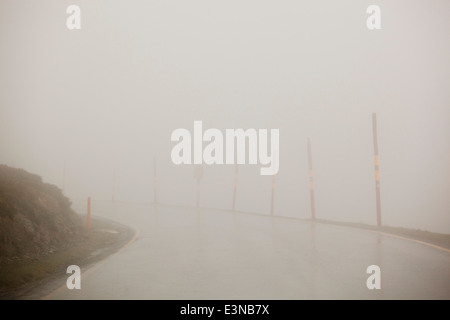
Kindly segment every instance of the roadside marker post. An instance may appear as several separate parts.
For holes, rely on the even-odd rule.
[[[274,214],[274,200],[275,184],[275,175],[272,175],[272,179],[271,194],[271,200],[270,215],[273,216]]]
[[[87,220],[86,225],[88,231],[90,228],[90,224],[91,208],[91,197],[88,197],[87,202]]]
[[[309,177],[310,198],[311,210],[311,219],[314,220],[316,219],[315,204],[314,183],[314,179],[312,165],[312,158],[311,143],[309,139],[308,138],[307,145],[308,157]]]
[[[380,184],[380,179],[379,158],[378,151],[377,128],[377,122],[376,113],[373,113],[372,116],[373,137],[374,151],[374,173],[376,192],[376,201],[377,223],[377,227],[381,227],[382,223],[381,216],[381,207]]]
[[[153,193],[154,203],[157,204],[157,181],[156,164],[156,158],[154,155],[153,160]]]
[[[200,165],[195,165],[194,170],[194,178],[195,178],[197,182],[196,189],[196,207],[198,208],[200,205],[200,181],[203,176],[203,167]]]
[[[235,164],[235,170],[234,183],[233,198],[232,211],[235,211],[236,209],[236,196],[237,192],[238,174],[238,164]]]
[[[111,201],[114,202],[115,200],[116,178],[116,171],[115,168],[113,172],[112,185],[112,192]]]

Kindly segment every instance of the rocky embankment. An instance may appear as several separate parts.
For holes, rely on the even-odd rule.
[[[26,172],[25,170],[13,168],[0,164],[0,266],[19,260],[36,259],[70,245],[84,234],[79,216],[72,210],[70,200],[64,196],[58,187],[43,182],[40,176]]]

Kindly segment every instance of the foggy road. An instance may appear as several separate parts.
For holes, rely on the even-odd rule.
[[[382,5],[358,1],[162,1],[43,1],[1,0],[0,11],[0,164],[20,173],[4,177],[4,188],[0,185],[0,261],[24,261],[59,248],[72,226],[49,214],[75,200],[77,212],[86,214],[86,197],[93,197],[92,214],[119,222],[137,231],[137,237],[131,244],[87,269],[81,262],[95,260],[99,251],[77,262],[82,268],[81,290],[67,290],[64,272],[33,292],[35,282],[24,285],[31,297],[60,299],[450,299],[450,250],[366,230],[302,220],[313,216],[324,220],[395,226],[450,235],[450,42],[450,1],[380,1]],[[381,290],[368,290],[366,269],[373,264],[381,267]],[[183,207],[195,205],[299,217],[294,219]],[[112,200],[170,203],[181,207],[107,201]],[[21,170],[34,175],[21,187]],[[34,189],[38,180],[52,185]],[[8,283],[16,276],[5,272]],[[28,282],[28,274],[17,280]],[[40,192],[49,189],[49,198]]]
[[[97,203],[92,210],[94,214],[127,224],[139,232],[136,241],[88,270],[82,269],[81,290],[69,290],[63,286],[46,297],[50,299],[420,299],[450,299],[450,253],[429,246],[368,231],[338,226],[318,224],[298,220],[229,212],[216,210],[146,205],[107,204],[101,205]],[[366,288],[367,267],[374,264],[381,267],[381,290],[370,290]]]

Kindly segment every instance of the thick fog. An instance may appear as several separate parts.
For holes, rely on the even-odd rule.
[[[372,113],[377,113],[380,169],[382,224],[450,233],[450,58],[449,31],[450,1],[196,1],[32,1],[0,0],[0,162],[41,175],[44,181],[58,185],[73,202],[86,199],[154,202],[154,158],[156,162],[157,201],[163,203],[192,206],[196,204],[196,182],[193,165],[174,165],[171,159],[171,133],[179,127],[193,132],[194,120],[203,120],[203,128],[280,129],[279,173],[275,176],[274,215],[310,218],[310,206],[307,139],[311,141],[317,218],[376,224],[376,214],[372,125]],[[260,176],[260,165],[239,165],[236,204],[236,210],[270,214],[272,176]],[[203,176],[200,182],[200,206],[224,209],[232,208],[235,165],[203,165]],[[68,30],[66,7],[75,3],[81,7],[81,30]],[[372,3],[381,7],[381,30],[368,30],[366,9]]]

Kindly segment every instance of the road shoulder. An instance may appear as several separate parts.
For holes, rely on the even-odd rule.
[[[91,228],[87,233],[87,235],[71,246],[53,253],[41,259],[32,261],[21,261],[1,268],[0,272],[2,276],[0,290],[0,299],[6,300],[39,299],[48,295],[55,290],[65,284],[68,276],[65,271],[69,265],[76,265],[80,267],[83,272],[116,252],[128,244],[136,236],[136,231],[122,224],[113,221],[98,217],[93,217],[91,221]]]

